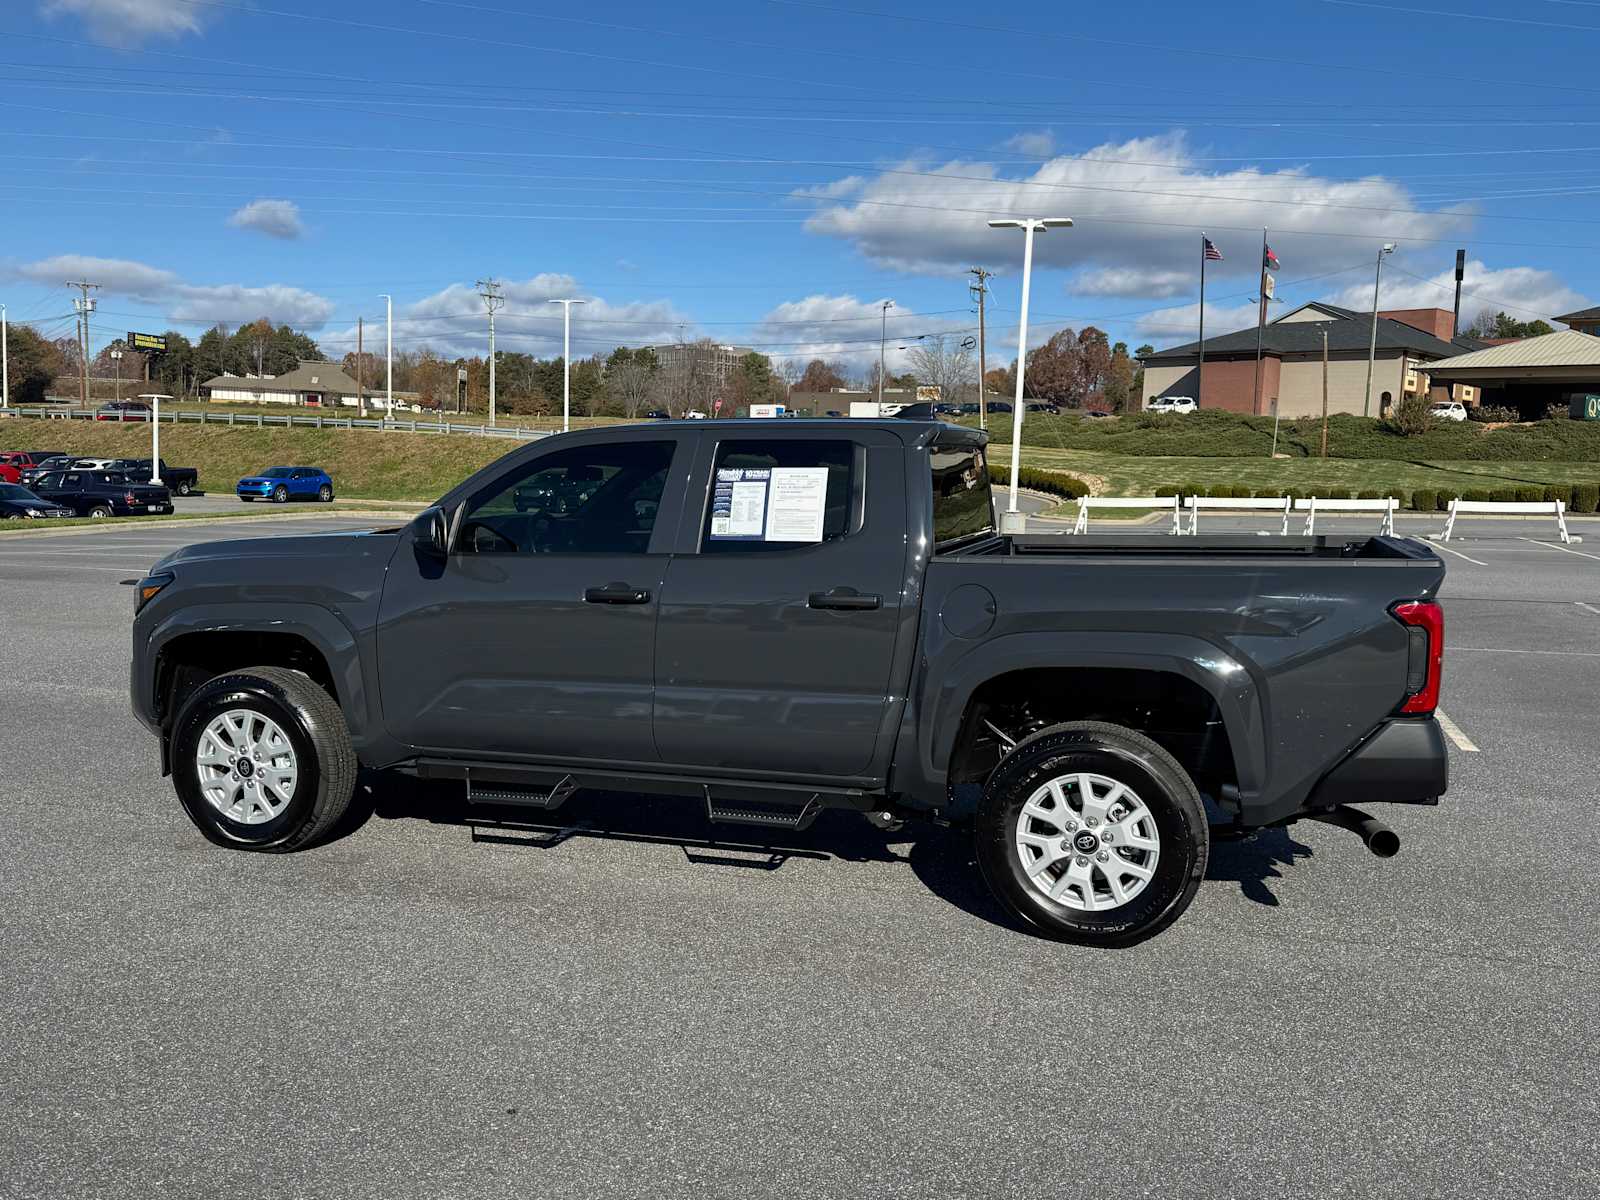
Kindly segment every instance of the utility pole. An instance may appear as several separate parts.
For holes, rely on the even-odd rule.
[[[1326,328],[1322,332],[1322,420],[1321,453],[1323,459],[1327,459],[1328,433],[1328,401],[1329,379],[1328,338]]]
[[[80,355],[81,363],[80,376],[80,406],[87,410],[89,403],[89,386],[88,382],[90,334],[90,316],[95,306],[95,300],[88,295],[91,290],[98,290],[101,285],[85,281],[74,282],[68,281],[65,286],[80,289],[81,297],[73,300],[75,311],[79,314],[80,336]]]
[[[388,418],[392,420],[393,404],[392,372],[393,365],[392,330],[393,326],[392,307],[392,296],[388,295],[381,296],[386,302],[386,411]]]
[[[1377,251],[1373,306],[1366,383],[1363,401],[1363,417],[1369,416],[1375,358],[1375,351],[1382,263],[1385,256],[1394,252],[1396,244],[1386,243]]]
[[[575,299],[552,299],[547,302],[562,304],[564,309],[563,370],[563,432],[568,432],[570,428],[570,338],[571,308],[573,304],[585,304],[585,300]]]
[[[363,381],[364,377],[363,346],[363,318],[358,315],[357,362],[357,372],[358,412],[363,419],[366,415]]]
[[[504,299],[499,290],[500,286],[499,282],[492,278],[476,281],[482,290],[478,293],[484,301],[488,317],[489,347],[489,421],[492,426],[496,421],[496,396],[495,312],[504,305]]]
[[[976,283],[969,285],[969,292],[977,301],[980,327],[979,336],[979,365],[978,372],[980,429],[986,428],[986,417],[987,413],[985,376],[986,370],[986,333],[985,316],[987,287],[986,280],[993,275],[981,267],[973,267],[968,272],[976,277]]]
[[[8,329],[5,304],[0,304],[0,408],[9,407],[9,370],[8,347]]]
[[[884,300],[881,306],[880,355],[880,368],[877,382],[878,386],[878,392],[877,403],[881,406],[883,402],[885,365],[886,329],[886,318],[888,309],[894,306],[894,302],[890,300]]]

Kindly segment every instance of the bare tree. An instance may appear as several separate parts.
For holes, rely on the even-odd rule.
[[[906,353],[909,370],[921,384],[939,387],[941,401],[953,403],[964,399],[966,390],[976,387],[976,362],[971,348],[964,346],[960,338],[934,333],[911,344]]]

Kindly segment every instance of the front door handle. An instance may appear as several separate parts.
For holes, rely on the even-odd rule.
[[[634,587],[628,584],[615,582],[602,586],[586,588],[583,599],[588,603],[623,605],[636,605],[649,603],[651,595],[648,590]]]
[[[808,599],[808,607],[815,609],[848,610],[854,611],[879,609],[881,605],[881,597],[876,594],[865,594],[848,587],[836,587],[826,592],[812,592]]]

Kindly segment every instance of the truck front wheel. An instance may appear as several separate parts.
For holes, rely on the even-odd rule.
[[[1013,912],[1051,937],[1080,944],[1113,947],[1137,943],[1165,929],[1188,908],[1206,871],[1210,836],[1203,803],[1191,778],[1169,753],[1147,736],[1119,725],[1076,721],[1044,729],[1017,744],[987,780],[976,826],[977,860],[992,891]]]
[[[343,714],[332,696],[302,673],[271,665],[226,672],[207,681],[186,701],[173,724],[172,769],[175,790],[188,816],[210,841],[233,849],[284,852],[310,847],[331,830],[345,812],[353,793],[358,765]]]

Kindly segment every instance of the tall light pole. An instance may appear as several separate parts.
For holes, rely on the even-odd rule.
[[[114,348],[109,351],[109,355],[115,365],[116,382],[115,387],[115,398],[120,404],[120,379],[121,363],[123,356],[123,350]]]
[[[392,375],[393,356],[392,341],[392,296],[386,294],[381,296],[386,302],[386,410],[388,417],[392,420],[393,402]]]
[[[1018,511],[1018,476],[1020,468],[1020,435],[1024,411],[1024,388],[1033,243],[1035,232],[1055,228],[1072,227],[1072,218],[1054,218],[998,219],[987,222],[991,228],[1021,228],[1025,234],[1015,394],[1012,418],[1012,448],[1010,470],[1009,506],[1002,520],[1002,532],[1023,533],[1025,523]]]
[[[1382,263],[1385,256],[1394,252],[1395,243],[1384,243],[1377,253],[1373,305],[1366,384],[1363,403],[1363,417],[1369,416],[1375,359],[1375,351]]]
[[[8,347],[8,330],[5,305],[0,304],[0,408],[9,407],[9,370]]]
[[[881,305],[880,358],[880,369],[878,379],[878,392],[877,403],[881,406],[883,401],[885,365],[886,331],[886,320],[887,312],[895,303],[891,300],[884,300]]]
[[[571,307],[575,304],[583,304],[587,302],[580,299],[552,299],[547,302],[563,304],[564,312],[563,364],[563,432],[568,432],[570,428],[570,335]]]

